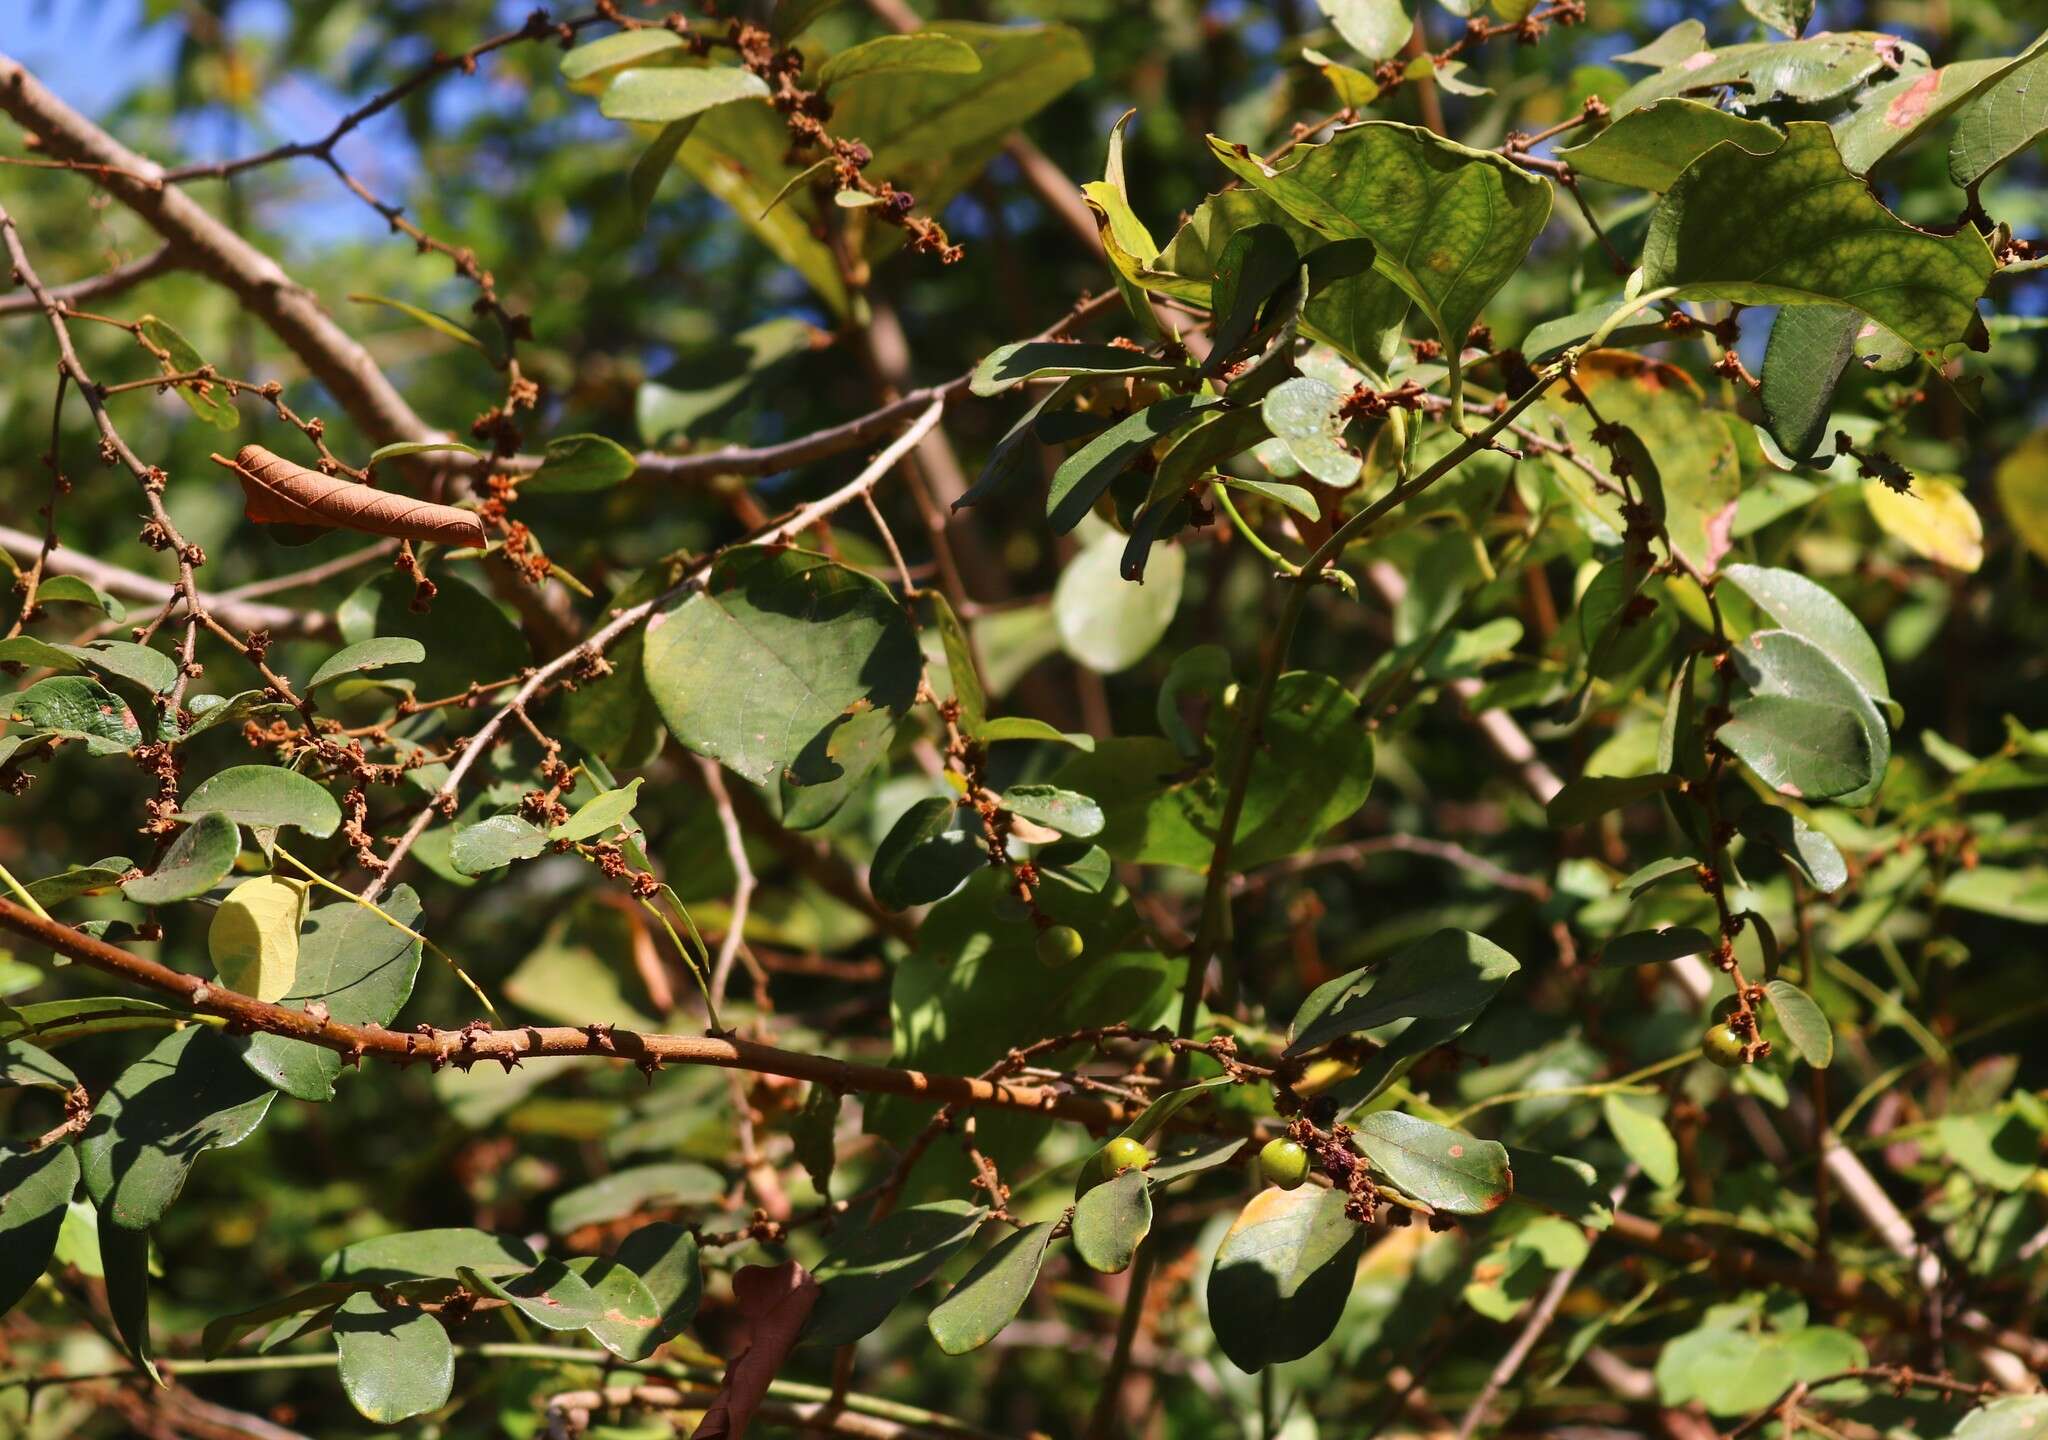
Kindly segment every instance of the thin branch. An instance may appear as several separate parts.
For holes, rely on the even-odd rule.
[[[699,771],[713,800],[728,857],[736,873],[727,927],[715,959],[710,982],[711,1008],[714,1012],[723,1001],[731,971],[744,943],[744,930],[757,881],[745,852],[744,841],[720,765],[707,757],[698,758]]]
[[[69,308],[81,302],[119,294],[155,276],[178,268],[177,258],[172,247],[166,243],[146,257],[122,264],[98,275],[69,284],[50,287],[49,294],[62,306]],[[33,295],[25,294],[0,297],[0,318],[40,313],[40,307]]]
[[[398,840],[383,866],[362,892],[364,899],[374,899],[436,816],[440,804],[456,796],[466,775],[480,757],[488,753],[497,733],[512,714],[522,709],[563,673],[600,655],[609,644],[694,587],[722,551],[707,555],[690,565],[668,590],[651,599],[614,612],[611,619],[581,643],[534,670],[503,708],[499,709],[468,741],[440,786]],[[944,406],[934,399],[920,417],[851,481],[822,498],[799,507],[783,520],[754,532],[739,543],[774,544],[787,541],[861,496],[889,472],[938,421]]]
[[[1345,864],[1380,853],[1397,852],[1428,856],[1470,871],[1494,886],[1517,891],[1540,901],[1549,899],[1552,888],[1541,878],[1514,873],[1454,842],[1403,833],[1389,833],[1290,856],[1234,878],[1233,889],[1237,891],[1260,888],[1281,877],[1332,864]]]

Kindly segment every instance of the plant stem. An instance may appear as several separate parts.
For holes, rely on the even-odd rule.
[[[4,865],[0,865],[0,883],[4,883],[21,901],[26,908],[39,918],[54,923],[51,916],[29,891]]]

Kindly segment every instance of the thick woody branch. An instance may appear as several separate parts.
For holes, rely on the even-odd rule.
[[[356,1062],[363,1058],[467,1067],[490,1060],[510,1069],[527,1059],[578,1057],[620,1060],[652,1071],[668,1064],[710,1066],[810,1081],[841,1091],[889,1094],[940,1104],[1032,1111],[1101,1127],[1127,1122],[1129,1106],[1033,1084],[996,1081],[851,1062],[785,1050],[736,1038],[636,1032],[596,1023],[581,1027],[538,1026],[510,1029],[420,1027],[410,1032],[344,1024],[249,997],[115,946],[0,899],[0,926],[93,968],[178,999],[198,1013],[218,1017],[237,1029],[270,1033],[331,1049]]]
[[[436,434],[386,378],[367,351],[330,317],[312,292],[292,280],[276,262],[175,186],[165,185],[162,167],[134,152],[64,102],[17,61],[0,52],[0,109],[39,138],[53,158],[110,167],[98,177],[100,185],[169,241],[178,262],[221,284],[286,344],[361,428],[378,443],[429,438]]]

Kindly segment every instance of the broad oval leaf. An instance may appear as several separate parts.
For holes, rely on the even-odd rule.
[[[1794,798],[1866,797],[1882,779],[1891,748],[1884,719],[1862,687],[1820,647],[1787,630],[1758,631],[1733,648],[1734,664],[1749,693],[1731,705],[1731,718],[1714,733],[1714,739],[1734,753],[1768,785]]]
[[[1284,1053],[1290,1057],[1342,1037],[1405,1019],[1476,1018],[1520,967],[1514,956],[1475,933],[1447,928],[1404,950],[1380,965],[1359,970],[1324,983],[1304,1001],[1294,1020],[1294,1035]]]
[[[1985,559],[1983,521],[1957,482],[1937,476],[1915,476],[1910,491],[1901,493],[1879,479],[1866,482],[1863,493],[1867,509],[1880,528],[1919,555],[1959,572],[1974,573]]]
[[[657,1322],[650,1330],[632,1333],[607,1328],[593,1331],[605,1346],[629,1361],[643,1359],[682,1332],[697,1311],[703,1293],[702,1270],[696,1236],[682,1226],[667,1222],[654,1222],[634,1231],[620,1246],[614,1258],[638,1277],[655,1302]]]
[[[1679,1156],[1676,1141],[1661,1118],[1630,1097],[1617,1094],[1602,1096],[1602,1114],[1608,1129],[1622,1149],[1642,1170],[1646,1178],[1659,1188],[1674,1184],[1679,1176]]]
[[[548,1209],[548,1229],[560,1235],[587,1225],[608,1223],[651,1207],[701,1206],[716,1204],[727,1189],[722,1175],[705,1165],[687,1160],[634,1166],[582,1185],[556,1198]]]
[[[275,1002],[290,992],[296,979],[300,947],[299,931],[307,909],[307,883],[265,874],[238,884],[215,911],[208,933],[208,951],[221,981],[230,989],[266,1002]]]
[[[627,1265],[601,1257],[581,1256],[566,1261],[566,1268],[585,1283],[593,1297],[597,1315],[586,1328],[592,1336],[621,1359],[642,1358],[654,1345],[650,1343],[661,1324],[660,1308],[646,1284]]]
[[[239,828],[233,820],[220,813],[210,811],[199,815],[172,843],[153,872],[122,884],[123,895],[133,903],[151,906],[168,904],[205,894],[232,873],[240,848]]]
[[[390,1285],[418,1279],[456,1279],[462,1267],[492,1276],[521,1273],[537,1266],[540,1257],[518,1238],[464,1227],[401,1232],[352,1243],[326,1257],[320,1271],[322,1279],[359,1281],[367,1284]]]
[[[957,803],[940,796],[917,801],[901,815],[877,847],[869,871],[869,884],[877,902],[896,910],[934,902],[952,893],[965,879],[987,863],[987,855],[976,837],[957,828],[961,811]]]
[[[1676,926],[1628,933],[1610,940],[1601,950],[1599,964],[1608,967],[1627,967],[1668,962],[1690,955],[1706,954],[1714,949],[1714,942],[1699,930],[1689,927]]]
[[[464,1267],[457,1272],[467,1289],[506,1301],[529,1320],[544,1329],[559,1331],[581,1330],[604,1319],[604,1307],[596,1293],[578,1272],[552,1257],[525,1273],[506,1277],[489,1276]]]
[[[994,396],[1029,381],[1077,376],[1127,378],[1186,373],[1185,367],[1152,356],[1140,350],[1102,344],[1043,341],[1025,341],[1005,345],[990,353],[976,368],[969,386],[975,395]]]
[[[1500,1207],[1512,1192],[1513,1181],[1506,1150],[1497,1142],[1485,1140],[1396,1111],[1380,1111],[1358,1121],[1354,1133],[1370,1165],[1402,1191],[1440,1211],[1457,1214],[1485,1214]]]
[[[1986,90],[1969,101],[1957,125],[1949,151],[1949,174],[1958,186],[1973,187],[1994,169],[2035,144],[2048,129],[2048,49],[2035,42],[2026,58],[2006,72]]]
[[[607,489],[631,478],[638,468],[634,454],[609,438],[591,433],[556,437],[547,443],[541,468],[521,484],[521,493],[542,494],[583,493]],[[677,71],[667,73],[688,74],[693,72]]]
[[[1139,1246],[1152,1228],[1153,1212],[1147,1173],[1134,1168],[1088,1190],[1076,1204],[1071,1227],[1077,1255],[1091,1268],[1104,1273],[1119,1273],[1129,1267]]]
[[[1017,1316],[1034,1286],[1053,1239],[1055,1221],[1045,1221],[1012,1232],[986,1253],[929,1314],[926,1326],[943,1353],[953,1356],[968,1353],[989,1343]]]
[[[1656,192],[1666,191],[1692,162],[1725,139],[1758,153],[1774,148],[1783,138],[1777,128],[1692,99],[1670,98],[1628,112],[1586,142],[1558,150],[1557,157],[1570,164],[1577,175]]]
[[[1122,566],[1124,539],[1111,532],[1092,542],[1069,562],[1054,590],[1053,613],[1063,648],[1077,660],[1100,673],[1113,674],[1129,668],[1150,653],[1172,623],[1181,598],[1186,565],[1185,553],[1177,546],[1162,547],[1154,555],[1142,584],[1125,579]]]
[[[1818,583],[1794,571],[1738,563],[1724,568],[1722,574],[1780,628],[1797,635],[1827,653],[1877,704],[1893,709],[1882,658],[1876,645],[1849,607]]]
[[[335,1314],[333,1324],[339,1356],[340,1381],[350,1401],[365,1418],[384,1426],[439,1409],[449,1399],[453,1384],[454,1348],[439,1320],[424,1310],[400,1305],[376,1291],[362,1291],[348,1297]]]
[[[43,1273],[54,1253],[69,1203],[81,1176],[75,1147],[59,1143],[33,1152],[0,1145],[0,1316],[12,1310]]]
[[[911,1291],[927,1281],[955,1253],[971,1239],[986,1213],[967,1201],[951,1200],[904,1208],[871,1225],[849,1226],[841,1231],[824,1260],[813,1271],[820,1290],[803,1336],[804,1344],[830,1346],[852,1343],[876,1328]]]
[[[585,802],[565,821],[549,830],[548,837],[551,841],[581,841],[590,839],[630,820],[643,780],[635,778],[623,786],[601,792]]]
[[[860,78],[896,73],[915,72],[946,74],[972,74],[983,68],[976,49],[956,38],[934,31],[926,31],[882,36],[853,46],[832,56],[817,70],[817,87],[824,91]]]
[[[410,665],[425,660],[427,652],[417,639],[399,636],[379,636],[346,646],[329,657],[315,670],[306,687],[308,693],[345,676],[393,665]]]
[[[435,578],[440,590],[425,613],[414,609],[415,587],[409,578],[394,573],[364,584],[344,600],[336,615],[343,638],[353,643],[376,637],[409,637],[424,646],[426,656],[411,673],[417,699],[439,699],[464,692],[471,683],[492,685],[515,679],[533,657],[525,637],[493,600],[458,576],[440,572]]]
[[[613,120],[666,124],[692,117],[711,108],[746,99],[765,99],[770,92],[766,82],[749,70],[736,66],[660,66],[624,69],[610,81],[599,100],[600,113]]]
[[[1994,264],[1989,247],[1969,226],[1950,236],[1920,230],[1895,217],[1842,162],[1829,129],[1819,122],[1792,122],[1781,145],[1762,155],[1728,142],[1706,153],[1675,182],[1653,216],[1643,252],[1643,288],[1677,287],[1687,294],[1751,304],[1829,304],[1853,307],[1931,358],[1968,335]]]
[[[246,765],[225,769],[200,783],[187,798],[180,816],[191,820],[214,811],[239,824],[255,827],[296,827],[311,836],[323,838],[333,834],[342,821],[340,806],[324,787],[302,774],[276,766]]]
[[[1347,422],[1342,412],[1345,396],[1323,380],[1300,375],[1276,385],[1260,402],[1264,422],[1298,465],[1317,480],[1334,487],[1346,487],[1358,480],[1364,461],[1342,439]]]
[[[1075,838],[1086,839],[1099,834],[1105,824],[1099,804],[1087,796],[1046,784],[1014,785],[1002,793],[1001,804],[1005,810]]]
[[[98,1102],[78,1149],[86,1188],[104,1219],[128,1231],[143,1231],[155,1226],[181,1191],[192,1165],[204,1150],[232,1147],[254,1132],[276,1094],[244,1066],[236,1044],[210,1026],[194,1026],[170,1034],[122,1072]]]
[[[1290,1191],[1267,1187],[1244,1207],[1221,1242],[1209,1274],[1206,1299],[1210,1324],[1225,1355],[1240,1369],[1255,1372],[1270,1364],[1298,1359],[1316,1349],[1334,1331],[1350,1293],[1367,1232],[1344,1213],[1347,1197],[1342,1190],[1306,1186]]]
[[[1806,1061],[1817,1069],[1825,1069],[1831,1064],[1834,1048],[1832,1031],[1824,1013],[1811,997],[1798,987],[1784,980],[1772,980],[1765,985],[1766,994],[1779,1023],[1794,1047]]]
[[[915,628],[885,585],[806,550],[745,547],[730,551],[715,565],[704,589],[650,620],[644,654],[646,685],[670,730],[686,746],[760,785],[788,772],[799,786],[860,777],[879,759],[897,722],[913,701],[924,666]]]
[[[550,837],[516,814],[502,814],[456,829],[450,845],[450,862],[460,875],[481,875],[523,859],[533,858],[547,850]]]

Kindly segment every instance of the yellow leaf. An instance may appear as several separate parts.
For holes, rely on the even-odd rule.
[[[265,1001],[278,1001],[291,991],[299,959],[299,932],[306,910],[307,884],[268,874],[238,884],[216,911],[208,933],[209,952],[221,981],[232,990]]]
[[[1957,483],[1941,477],[1915,476],[1909,493],[1900,494],[1879,481],[1868,481],[1863,489],[1867,507],[1880,528],[1922,556],[1958,571],[1975,572],[1983,561],[1983,526],[1978,514]]]
[[[2040,558],[2048,561],[2048,431],[2042,431],[2022,442],[1996,469],[1994,480],[1998,500],[2014,533]]]

